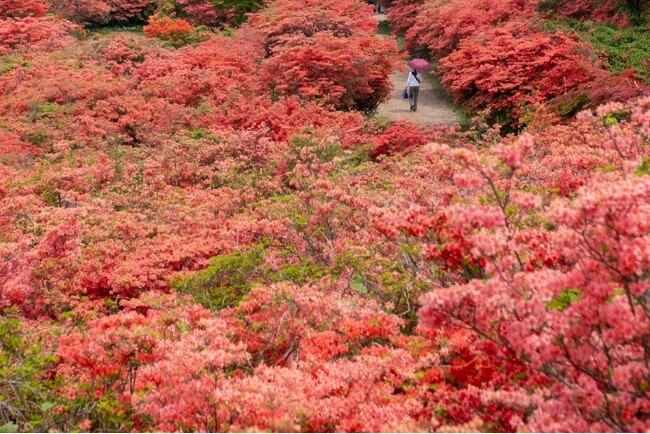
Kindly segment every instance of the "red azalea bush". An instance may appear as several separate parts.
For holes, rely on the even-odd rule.
[[[385,54],[392,52],[394,45],[364,35],[339,38],[325,31],[310,38],[299,36],[287,36],[282,39],[282,45],[274,49],[270,58],[264,62],[261,79],[268,84],[271,92],[283,95],[299,95],[302,99],[315,102],[342,110],[356,110],[371,112],[388,96],[390,89],[388,74],[392,69],[394,61]]]
[[[398,34],[405,34],[415,23],[424,2],[423,0],[395,0],[386,5],[389,20],[393,31]]]
[[[25,18],[9,18],[4,20],[0,20],[0,54],[5,55],[15,51],[22,52],[33,50],[41,51],[46,50],[53,50],[69,44],[74,40],[69,36],[76,27],[67,22],[63,22],[50,18],[42,18],[29,17]]]
[[[189,22],[183,19],[175,19],[165,16],[152,16],[148,25],[144,26],[144,32],[147,37],[160,39],[174,45],[179,46],[187,43],[194,33],[194,29]]]
[[[467,201],[478,199],[487,205],[470,208],[469,203],[446,208],[447,223],[464,237],[462,261],[453,265],[461,270],[459,285],[448,288],[442,280],[439,288],[422,298],[423,308],[419,313],[423,324],[436,330],[446,326],[470,330],[481,345],[496,344],[512,358],[520,358],[518,363],[545,374],[550,382],[536,393],[521,394],[515,390],[488,391],[481,398],[484,403],[499,402],[514,409],[528,406],[533,416],[515,422],[519,429],[536,430],[598,431],[603,430],[642,431],[647,423],[647,402],[641,391],[647,371],[642,358],[647,323],[650,319],[647,312],[648,294],[644,289],[645,256],[642,252],[648,229],[639,216],[647,209],[645,163],[635,173],[629,171],[639,163],[631,163],[644,153],[645,141],[641,138],[648,126],[648,100],[644,99],[625,107],[615,104],[598,109],[597,115],[602,117],[621,111],[631,112],[631,121],[605,129],[590,113],[581,114],[583,134],[605,154],[599,164],[612,163],[616,169],[608,175],[594,175],[578,190],[576,198],[552,200],[544,190],[537,194],[537,183],[530,184],[539,163],[527,155],[539,154],[532,137],[522,137],[518,144],[497,146],[488,152],[493,158],[480,157],[471,151],[441,148],[442,155],[453,157],[463,169],[453,179]],[[427,219],[412,220],[411,225],[435,228]],[[553,225],[550,230],[540,226],[537,214]],[[429,259],[449,264],[450,260],[437,254]],[[428,231],[419,232],[410,232],[432,241]],[[483,264],[470,264],[470,258],[486,260]]]
[[[79,24],[89,24],[102,25],[114,22],[141,21],[145,18],[144,13],[152,4],[151,0],[89,0],[81,2],[72,0],[49,0],[49,3],[51,11],[62,17]]]
[[[40,0],[0,0],[0,19],[15,18],[38,17],[44,17],[48,7]]]
[[[205,25],[213,27],[222,27],[235,24],[237,18],[239,14],[236,6],[217,7],[216,3],[209,0],[175,0],[173,3],[166,6],[188,21],[194,26]]]
[[[151,0],[107,0],[107,4],[110,6],[111,12],[111,20],[119,22],[125,22],[133,20],[142,21],[145,13],[152,4]]]
[[[427,141],[426,137],[415,123],[405,121],[397,122],[388,127],[382,134],[376,137],[378,144],[368,155],[374,159],[381,155],[390,155],[395,153],[402,152],[424,145]]]
[[[435,0],[428,0],[422,5],[413,23],[406,32],[406,37],[409,45],[413,47],[420,45],[424,45],[428,47],[435,58],[440,59],[457,50],[461,41],[480,33],[494,28],[510,21],[517,21],[530,16],[536,2],[529,0],[511,0],[507,1],[485,0],[474,0],[467,2]],[[486,35],[485,39],[489,41],[490,37]]]
[[[58,354],[62,361],[59,371],[63,375],[74,375],[92,387],[72,387],[67,393],[90,400],[112,396],[121,396],[117,409],[133,413],[133,425],[141,429],[161,429],[238,430],[253,426],[259,429],[299,429],[322,430],[328,427],[344,430],[355,430],[364,427],[394,427],[409,423],[419,406],[410,396],[394,392],[408,381],[408,371],[416,361],[406,350],[377,348],[373,343],[397,339],[399,322],[398,318],[375,311],[376,307],[356,296],[344,296],[334,286],[329,292],[330,297],[322,298],[323,289],[280,285],[276,287],[254,289],[247,301],[221,318],[206,309],[172,297],[147,294],[142,298],[123,303],[124,310],[119,314],[89,322],[86,333],[74,333],[63,339]],[[93,410],[83,409],[91,418]],[[213,412],[205,413],[204,408],[214,408]],[[193,353],[190,359],[186,358],[188,349]],[[269,398],[276,404],[267,406]]]
[[[67,0],[51,0],[49,4],[50,10],[59,16],[67,19],[79,24],[94,23],[104,24],[108,22],[111,10],[109,5],[105,1],[99,0],[93,0],[85,2],[75,2]]]
[[[594,78],[593,65],[589,64],[583,53],[587,49],[572,39],[560,33],[548,35],[525,24],[510,22],[501,27],[479,33],[461,42],[459,49],[441,60],[440,72],[443,76],[443,82],[458,101],[478,110],[486,107],[494,110],[496,116],[503,115],[501,122],[520,123],[527,108],[574,90]]]
[[[623,1],[611,0],[604,1],[586,0],[573,1],[561,0],[543,0],[538,3],[537,10],[543,13],[552,12],[562,16],[580,19],[589,19],[601,22],[607,22],[625,25],[629,24],[629,13],[626,11],[621,13]],[[639,2],[627,2],[630,4]]]
[[[342,110],[358,110],[371,113],[388,95],[390,87],[387,77],[395,63],[395,43],[383,40],[375,34],[376,23],[369,16],[370,6],[348,1],[332,4],[315,0],[298,8],[294,0],[277,1],[269,12],[252,17],[252,24],[258,26],[264,35],[264,46],[268,57],[263,64],[261,78],[273,94],[284,95],[299,95],[302,99]]]

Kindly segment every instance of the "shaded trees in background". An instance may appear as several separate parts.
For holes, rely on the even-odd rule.
[[[47,0],[51,10],[58,15],[80,24],[96,26],[121,24],[129,22],[134,23],[146,22],[150,16],[157,12],[170,17],[186,19],[194,25],[204,25],[217,28],[232,25],[241,24],[246,13],[256,10],[263,2],[259,0],[167,0],[163,1],[145,0],[128,1],[124,0],[91,0],[87,1],[75,0]]]

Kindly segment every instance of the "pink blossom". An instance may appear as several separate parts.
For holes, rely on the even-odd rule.
[[[485,180],[478,175],[467,171],[460,173],[454,175],[454,182],[457,187],[462,188],[478,188],[482,186]]]
[[[520,208],[524,210],[537,209],[541,206],[542,200],[539,196],[532,193],[524,193],[516,192],[518,193],[513,193],[511,197],[514,204]]]

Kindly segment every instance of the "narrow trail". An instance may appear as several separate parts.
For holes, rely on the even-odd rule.
[[[407,74],[407,69],[405,64],[403,70],[397,69],[392,73],[390,78],[393,85],[393,90],[389,99],[378,107],[377,114],[386,116],[393,120],[410,120],[420,124],[440,124],[449,125],[461,122],[458,116],[454,111],[453,106],[439,89],[434,89],[427,76],[421,83],[418,101],[418,108],[416,112],[410,111],[408,100],[402,99],[402,92],[405,86]],[[380,14],[373,17],[379,21],[386,21],[386,15]]]

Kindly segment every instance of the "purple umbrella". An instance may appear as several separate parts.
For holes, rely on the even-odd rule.
[[[412,69],[416,69],[420,70],[422,69],[426,69],[430,67],[430,63],[424,59],[416,58],[408,62],[408,66],[412,68]]]

